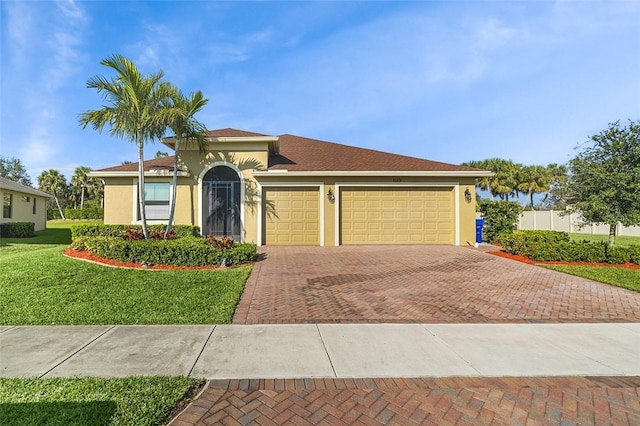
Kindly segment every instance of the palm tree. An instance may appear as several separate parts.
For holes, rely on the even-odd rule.
[[[479,189],[483,190],[488,191],[491,201],[495,200],[494,199],[492,184],[492,176],[485,176],[476,179],[476,185]],[[478,161],[471,161],[462,163],[463,166],[471,167],[484,170],[490,170],[490,165],[488,160],[480,160]]]
[[[42,172],[38,178],[38,184],[40,189],[45,192],[52,194],[55,200],[59,212],[62,219],[65,220],[65,217],[59,201],[58,195],[63,195],[67,187],[67,183],[65,178],[57,169],[51,169]]]
[[[144,201],[144,146],[146,142],[161,138],[166,127],[159,119],[159,111],[168,97],[167,85],[159,83],[164,75],[162,71],[148,75],[142,75],[134,63],[121,55],[115,55],[103,60],[99,63],[116,71],[117,77],[109,79],[101,76],[94,76],[87,81],[87,87],[97,90],[103,97],[107,105],[97,110],[90,110],[80,114],[79,119],[80,124],[85,129],[90,123],[94,129],[102,132],[104,126],[108,124],[112,135],[134,142],[138,148],[138,194],[139,208],[143,231],[145,238],[149,238]]]
[[[195,115],[207,104],[209,100],[203,97],[202,91],[193,92],[186,96],[175,86],[170,86],[171,90],[170,103],[167,108],[163,109],[161,113],[161,121],[165,123],[174,133],[174,161],[172,185],[172,194],[170,206],[170,212],[166,232],[167,236],[172,228],[175,212],[177,188],[177,179],[180,148],[181,143],[196,143],[201,153],[205,151],[206,138],[205,133],[207,130],[205,125],[195,119]]]
[[[547,165],[546,169],[550,180],[549,181],[545,195],[542,202],[543,204],[547,202],[550,195],[554,202],[558,202],[560,197],[558,193],[566,183],[568,179],[568,169],[566,165],[559,165],[555,163]]]
[[[497,196],[502,200],[509,200],[509,196],[514,195],[516,188],[516,175],[517,171],[521,166],[513,163],[511,160],[506,160],[498,158],[492,158],[487,160],[486,161],[486,169],[487,169],[495,173],[493,177],[490,178],[490,183],[492,194],[493,196]]]
[[[530,205],[532,211],[534,208],[534,202],[533,198],[534,194],[541,193],[545,191],[549,186],[551,182],[551,177],[547,168],[539,165],[532,165],[530,166],[523,166],[519,172],[517,180],[518,181],[517,188],[520,191],[527,193],[527,199],[530,200]],[[526,202],[522,202],[524,207]]]
[[[71,179],[71,184],[76,190],[76,192],[80,192],[80,208],[83,209],[84,207],[85,193],[87,188],[89,187],[91,178],[87,174],[92,170],[88,167],[84,166],[80,166],[75,169],[74,174]]]

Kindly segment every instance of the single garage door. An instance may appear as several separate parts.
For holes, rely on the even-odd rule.
[[[341,244],[454,244],[454,200],[452,188],[347,188],[341,189]]]
[[[267,245],[319,245],[319,188],[286,188],[266,188],[264,194],[264,209],[265,213],[264,222],[264,240]]]

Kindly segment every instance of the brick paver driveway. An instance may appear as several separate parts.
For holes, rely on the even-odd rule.
[[[447,246],[343,246],[339,247],[262,247],[261,252],[263,259],[256,263],[233,320],[234,324],[364,322],[475,323],[512,322],[640,322],[640,294],[611,286],[494,256],[471,248]]]

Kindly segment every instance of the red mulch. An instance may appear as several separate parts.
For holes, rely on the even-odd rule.
[[[629,263],[621,264],[599,263],[577,262],[555,261],[542,262],[538,261],[534,261],[524,256],[506,253],[506,251],[498,250],[496,251],[489,251],[486,253],[490,254],[524,263],[535,265],[558,265],[581,266],[613,267],[628,269],[640,269],[640,265]]]
[[[144,266],[137,263],[125,262],[99,257],[87,251],[77,251],[71,248],[68,248],[62,252],[65,256],[98,264],[105,266],[121,268],[136,269],[161,270],[207,270],[222,269],[218,266],[214,265],[193,267],[187,266],[160,265]]]

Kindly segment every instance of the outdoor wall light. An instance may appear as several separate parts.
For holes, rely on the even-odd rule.
[[[335,201],[335,196],[331,188],[329,188],[327,195],[329,202],[334,203]]]
[[[472,200],[471,192],[470,191],[468,187],[465,190],[464,194],[466,202],[470,204]]]

